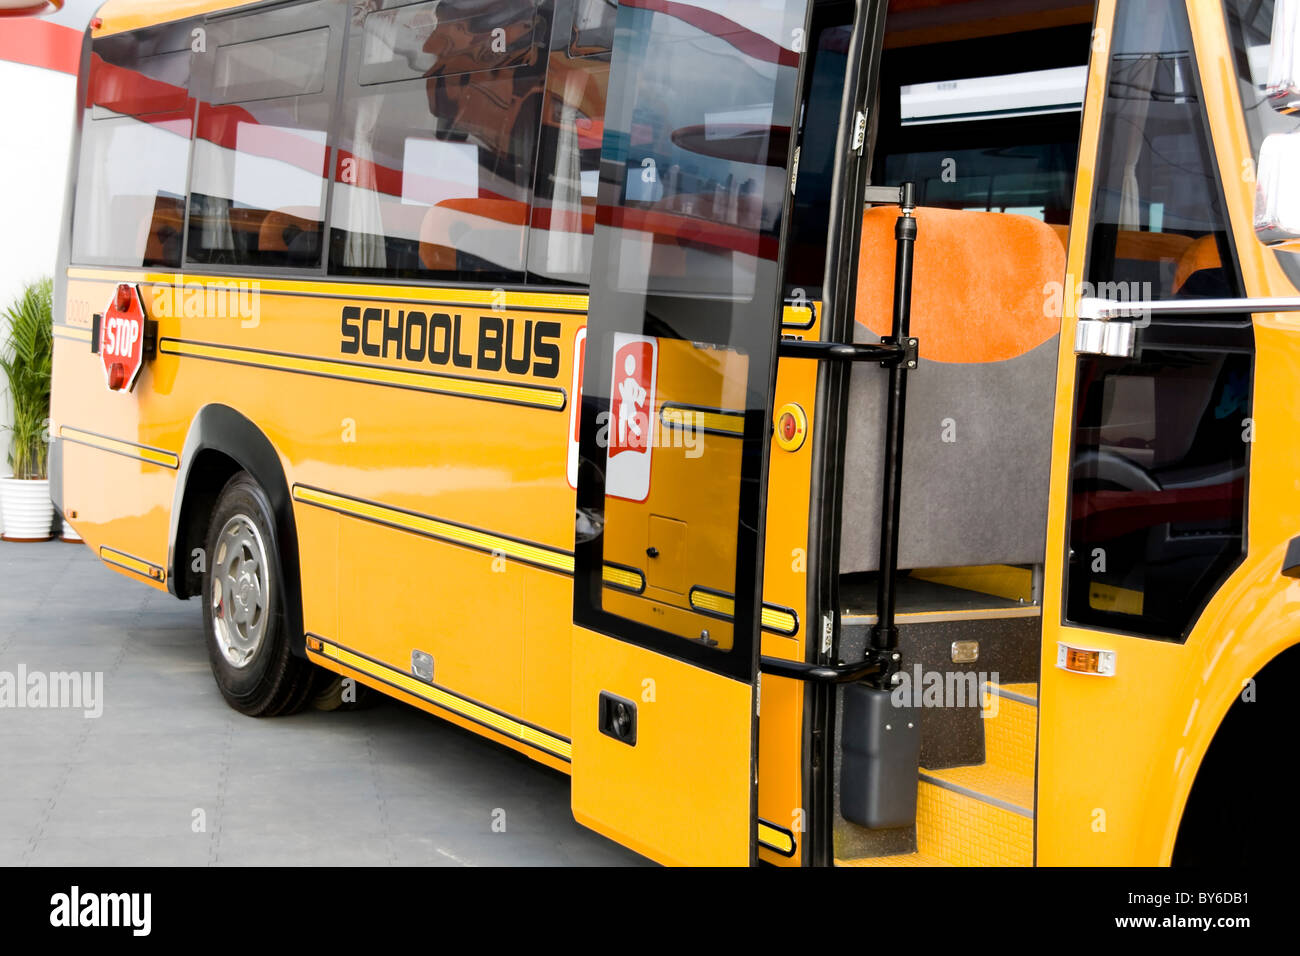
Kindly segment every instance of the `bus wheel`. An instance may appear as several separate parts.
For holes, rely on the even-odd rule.
[[[319,668],[320,674],[309,704],[319,711],[357,710],[365,708],[376,702],[377,696],[371,688],[351,678]]]
[[[230,479],[219,495],[206,538],[207,562],[202,589],[204,622],[210,661],[216,683],[228,704],[243,714],[260,717],[291,713],[302,708],[314,685],[316,667],[292,653],[284,617],[280,559],[273,534],[273,511],[264,490],[246,473],[240,472]]]

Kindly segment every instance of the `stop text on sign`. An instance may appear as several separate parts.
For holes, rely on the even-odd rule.
[[[120,317],[109,317],[105,323],[103,348],[106,354],[123,358],[130,358],[134,355],[136,343],[141,335],[141,323],[136,319]]]

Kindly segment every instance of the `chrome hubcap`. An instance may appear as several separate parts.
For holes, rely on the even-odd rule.
[[[226,524],[218,537],[213,561],[211,593],[210,597],[214,632],[218,649],[229,664],[237,668],[243,668],[253,659],[264,637],[272,583],[271,572],[264,543],[256,525],[245,515],[235,515]]]

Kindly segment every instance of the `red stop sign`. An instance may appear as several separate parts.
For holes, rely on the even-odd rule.
[[[145,316],[138,288],[135,284],[120,284],[101,321],[99,351],[105,372],[107,384],[110,390],[128,390],[132,388],[143,363],[145,330]]]

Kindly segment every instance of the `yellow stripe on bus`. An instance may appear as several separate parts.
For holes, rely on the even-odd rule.
[[[262,351],[173,339],[162,339],[159,344],[160,353],[241,364],[281,371],[330,377],[364,383],[400,387],[472,398],[502,401],[551,410],[562,410],[566,404],[566,393],[562,388],[519,384],[365,365],[284,353]]]
[[[606,564],[603,569],[603,579],[606,584],[631,591],[639,592],[644,590],[645,582],[643,574],[638,570]]]
[[[54,337],[89,343],[91,340],[91,330],[86,328],[56,324],[53,328],[53,333]]]
[[[431,684],[425,683],[401,671],[368,659],[328,642],[322,642],[320,654],[353,669],[397,686],[408,693],[509,736],[567,760],[572,759],[572,748],[569,742]]]
[[[729,411],[711,410],[665,403],[661,408],[660,419],[667,426],[687,430],[699,429],[743,438],[744,428],[744,418],[742,413]]]
[[[784,855],[792,855],[795,849],[795,844],[793,835],[760,819],[758,823],[758,839],[760,843]]]
[[[376,503],[363,501],[302,485],[295,485],[292,492],[295,500],[397,527],[452,543],[491,553],[498,553],[568,575],[574,574],[574,558],[571,553],[556,551],[542,545],[533,544],[426,516],[413,514]],[[644,590],[645,582],[643,573],[637,569],[607,564],[603,570],[603,579],[609,585],[637,592]]]
[[[139,459],[146,462],[174,469],[179,468],[179,458],[176,454],[123,440],[100,435],[70,426],[60,426],[59,433],[62,439]]]
[[[102,545],[99,550],[99,557],[106,562],[133,572],[154,581],[163,581],[165,576],[162,568],[129,554]]]
[[[730,618],[734,616],[734,600],[732,596],[694,587],[689,592],[689,601],[693,609],[705,611]],[[789,609],[770,604],[764,603],[761,610],[761,624],[764,629],[784,635],[794,635],[798,629],[798,619],[794,612]]]
[[[421,534],[490,553],[498,553],[567,574],[573,574],[574,560],[572,555],[426,516],[412,514],[379,504],[346,497],[306,486],[295,485],[292,493],[296,500],[412,531]]]

